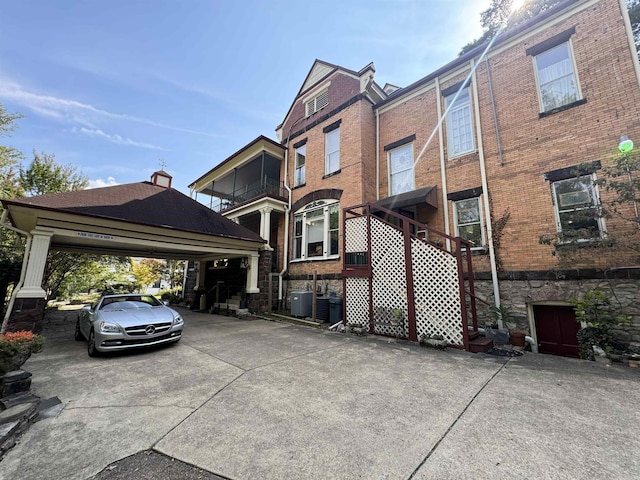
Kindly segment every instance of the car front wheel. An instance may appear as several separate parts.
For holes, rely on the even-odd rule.
[[[80,318],[78,318],[76,324],[75,328],[75,332],[74,337],[76,341],[84,340],[84,338],[81,332],[80,327]]]
[[[99,356],[100,352],[96,349],[95,342],[95,334],[93,329],[92,329],[89,334],[88,344],[87,348],[88,354],[91,357],[95,357]]]

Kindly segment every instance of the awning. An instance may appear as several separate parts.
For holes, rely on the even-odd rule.
[[[395,210],[418,205],[424,203],[436,209],[438,208],[437,193],[437,186],[434,185],[414,190],[385,198],[377,201],[374,205],[378,205],[389,210]]]

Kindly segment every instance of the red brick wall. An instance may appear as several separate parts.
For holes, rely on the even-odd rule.
[[[292,204],[313,192],[325,189],[338,189],[343,191],[340,201],[340,208],[365,202],[365,194],[369,200],[375,200],[375,128],[371,103],[362,99],[297,137],[296,142],[306,138],[306,160],[305,185],[292,189]],[[340,130],[340,172],[325,178],[325,134],[323,128],[341,119]],[[338,275],[342,268],[342,257],[336,260],[322,260],[298,262],[291,262],[289,266],[289,274],[294,276],[311,274],[315,271],[319,274],[327,275],[329,274]],[[289,168],[288,177],[291,185],[295,167],[293,159],[295,158],[294,140],[291,140],[289,150]],[[333,77],[331,85],[340,84],[337,77]],[[342,227],[340,233],[340,256],[342,248]],[[290,239],[289,254],[290,259],[293,246]],[[332,110],[335,106],[331,102],[327,109]],[[293,227],[290,223],[290,238],[292,238]],[[369,184],[365,187],[365,178]],[[293,211],[290,220],[293,222]]]
[[[360,81],[350,76],[336,72],[327,78],[319,82],[318,86],[331,82],[328,88],[328,106],[310,116],[304,120],[299,120],[306,115],[304,100],[313,89],[308,90],[307,93],[303,92],[300,97],[296,98],[294,105],[287,120],[283,125],[282,129],[283,141],[286,141],[291,129],[292,134],[298,132],[318,118],[336,108],[360,93]]]
[[[484,152],[492,210],[494,220],[509,212],[510,218],[504,229],[498,254],[505,270],[546,270],[558,267],[558,258],[551,254],[551,247],[539,244],[540,235],[556,233],[556,226],[549,182],[542,177],[545,172],[599,159],[605,167],[616,157],[618,137],[623,133],[640,143],[640,91],[618,4],[615,0],[603,1],[491,57],[489,61],[502,145],[504,165],[500,165],[485,63],[481,62],[476,71]],[[574,26],[576,32],[571,38],[579,82],[586,104],[540,118],[533,59],[525,53],[526,49]],[[418,154],[437,123],[435,89],[431,89],[380,114],[381,197],[387,194],[387,156],[383,146],[415,133],[414,156]],[[481,186],[479,155],[475,153],[446,160],[447,187],[450,192]],[[415,167],[416,186],[441,185],[440,152],[437,134]],[[585,254],[574,266],[583,268],[597,268],[628,265],[631,256],[619,251],[598,249],[598,254]],[[433,227],[443,230],[442,204],[437,211],[420,212]],[[609,220],[606,229],[618,236],[628,227],[619,221]],[[441,89],[461,81],[465,73],[441,83]],[[486,260],[478,260],[475,270],[489,268]],[[446,124],[443,133],[446,157]],[[611,195],[601,191],[601,197],[605,200]],[[452,234],[454,226],[450,207]],[[473,123],[477,130],[474,110]]]

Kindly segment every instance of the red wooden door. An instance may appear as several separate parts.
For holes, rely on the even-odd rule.
[[[550,354],[577,358],[579,355],[577,335],[580,325],[576,320],[574,308],[570,306],[560,306],[534,305],[533,309],[539,352]]]

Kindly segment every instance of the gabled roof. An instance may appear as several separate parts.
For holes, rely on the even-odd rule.
[[[281,144],[263,135],[261,135],[231,155],[201,176],[190,184],[188,188],[193,188],[202,180],[217,170],[218,170],[255,146],[262,143],[264,149],[264,146],[269,145],[273,147],[284,155],[284,149]]]
[[[257,234],[226,218],[178,191],[174,189],[156,186],[149,182],[140,182],[93,189],[36,196],[1,201],[5,209],[13,205],[113,220],[221,237],[264,243],[263,239]]]
[[[291,104],[282,122],[276,128],[276,130],[280,129],[286,122],[299,97],[312,89],[337,71],[341,71],[349,75],[356,77],[360,77],[370,70],[376,72],[372,62],[365,66],[359,71],[352,70],[317,59],[316,59],[313,64],[294,99]],[[384,90],[374,82],[375,85],[384,96]]]

